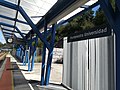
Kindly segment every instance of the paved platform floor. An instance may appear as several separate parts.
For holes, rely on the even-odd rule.
[[[68,90],[60,85],[60,84],[62,81],[62,65],[60,64],[58,65],[54,64],[52,65],[51,76],[50,82],[51,84],[47,86],[40,86],[40,78],[41,72],[40,67],[41,69],[41,65],[40,63],[36,63],[35,66],[34,70],[32,72],[28,72],[27,69],[28,69],[27,65],[25,66],[22,65],[22,63],[18,63],[16,59],[12,56],[10,54],[12,67],[11,69],[13,72],[13,77],[14,81],[13,79],[14,85],[14,90]]]

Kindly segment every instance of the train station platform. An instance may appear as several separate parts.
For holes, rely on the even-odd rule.
[[[52,83],[46,86],[40,86],[40,77],[37,76],[40,76],[40,72],[37,72],[41,70],[37,67],[41,65],[37,65],[37,66],[34,71],[30,72],[27,71],[27,66],[23,66],[21,62],[20,64],[11,54],[8,54],[6,57],[6,58],[3,64],[4,64],[4,69],[2,75],[0,79],[0,88],[1,88],[0,90],[67,90],[66,88],[62,87],[60,83],[54,84],[52,84]]]

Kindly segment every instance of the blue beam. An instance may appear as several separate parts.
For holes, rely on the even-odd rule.
[[[10,8],[16,10],[18,10],[27,22],[31,27],[33,30],[38,36],[41,40],[41,41],[45,43],[47,48],[50,49],[50,45],[48,44],[47,40],[45,40],[41,33],[40,33],[38,28],[37,28],[29,17],[20,5],[19,8],[17,5],[4,1],[0,1],[0,5]]]
[[[16,24],[17,20],[16,22],[18,15],[18,11],[17,9],[15,17],[14,28],[16,26]],[[18,4],[17,5],[19,9],[20,4],[20,0],[18,0]],[[14,30],[15,30],[16,29],[14,29]]]
[[[63,24],[72,20],[76,17],[81,15],[87,11],[101,4],[98,3],[100,2],[96,2],[96,3],[90,6],[88,7],[90,8],[85,8],[85,9],[79,12],[73,16],[64,21],[60,23],[58,23],[57,27]]]
[[[4,37],[10,37],[12,35],[4,34]]]
[[[9,20],[16,21],[20,23],[28,25],[28,23],[20,20],[9,17],[8,16],[0,15],[1,18],[4,18]]]
[[[45,43],[45,44],[48,49],[50,49],[50,45],[48,43],[46,39],[44,39],[44,38],[41,33],[40,33],[38,28],[37,28],[29,17],[23,9],[22,7],[19,7],[19,11],[21,14],[31,27],[35,33],[36,33],[43,43]]]
[[[5,32],[3,31],[4,34],[15,35],[13,33]]]
[[[19,10],[17,5],[3,0],[0,0],[0,5],[4,6],[11,9],[18,10]]]
[[[52,26],[52,33],[51,31],[52,35],[50,45],[51,45],[51,49],[49,50],[48,57],[46,70],[45,81],[45,85],[48,85],[49,83],[50,76],[51,68],[52,59],[53,55],[53,51],[55,39],[55,37],[56,25],[54,23]]]
[[[17,27],[15,27],[12,25],[1,22],[0,21],[0,25],[7,26],[8,27],[15,28],[23,38],[25,41],[26,39],[24,36]]]
[[[116,64],[115,62],[116,66],[116,72],[115,70],[116,76],[113,76],[117,78],[116,79],[114,83],[115,83],[112,88],[116,90],[120,90],[120,0],[115,0],[116,4],[115,5],[116,9],[115,7],[115,12],[114,12],[112,7],[111,6],[110,1],[106,0],[99,0],[101,7],[102,8],[107,19],[109,24],[110,24],[114,31],[115,35],[115,42],[116,46],[115,44],[115,49],[116,53],[115,51],[116,55],[115,54],[116,62],[115,60]]]
[[[11,35],[5,34],[4,33],[4,37],[11,37]]]
[[[43,48],[42,58],[42,62],[41,73],[41,85],[44,85],[44,81],[45,69],[45,65],[46,53],[46,46],[44,42]],[[44,37],[46,40],[47,36],[47,24],[45,19],[44,21]]]
[[[45,15],[47,21],[46,22],[51,24],[52,23],[57,22],[57,21],[71,12],[72,12],[72,10],[77,8],[82,5],[88,1],[90,0],[58,0],[55,4],[54,6],[53,4],[53,6]],[[44,26],[44,18],[42,18],[36,25],[37,28],[42,29]],[[32,33],[33,28],[27,35],[28,38],[30,34],[31,31]]]
[[[13,30],[2,28],[3,31],[7,31],[16,33],[20,33],[18,32]],[[26,33],[21,33],[24,34],[26,35]]]

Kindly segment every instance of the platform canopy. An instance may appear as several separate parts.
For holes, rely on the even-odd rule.
[[[0,26],[4,35],[5,38],[11,37],[15,36],[14,37],[18,38],[29,37],[30,34],[33,30],[29,24],[20,12],[19,9],[20,6],[22,9],[28,17],[38,29],[40,31],[44,26],[44,16],[46,19],[46,21],[49,26],[54,23],[60,20],[65,19],[64,17],[66,16],[75,10],[78,12],[82,11],[84,8],[81,6],[85,5],[89,6],[98,1],[96,0],[0,0]],[[76,13],[75,11],[74,14]],[[70,14],[69,17],[71,16]]]

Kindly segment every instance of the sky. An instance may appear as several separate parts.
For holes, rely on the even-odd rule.
[[[5,42],[6,44],[6,42],[3,35],[1,29],[0,31],[0,42],[4,44]]]

